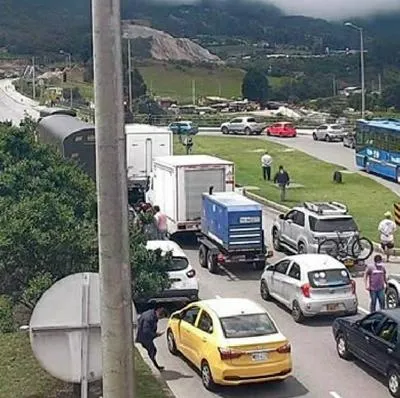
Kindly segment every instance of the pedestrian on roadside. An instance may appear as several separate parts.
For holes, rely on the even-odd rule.
[[[268,180],[269,182],[271,178],[271,170],[272,162],[272,158],[268,153],[266,150],[265,152],[261,158],[262,173],[264,181]]]
[[[165,368],[159,365],[156,359],[157,350],[155,345],[154,340],[164,334],[164,332],[157,332],[158,320],[164,317],[165,312],[163,306],[158,305],[153,309],[147,310],[139,317],[138,322],[138,327],[137,331],[136,342],[141,344],[146,350],[152,362],[156,368],[161,371]]]
[[[380,237],[381,247],[383,251],[387,258],[387,262],[389,262],[390,253],[394,247],[394,234],[397,229],[396,223],[392,219],[392,215],[390,211],[387,211],[384,215],[385,218],[379,223],[378,230],[380,233]]]
[[[286,191],[287,185],[288,187],[290,183],[290,179],[289,175],[282,165],[280,167],[279,165],[279,170],[276,174],[274,178],[274,183],[279,185],[280,191],[280,198],[281,202],[285,201],[286,199]]]
[[[157,239],[160,240],[166,240],[167,238],[167,216],[163,213],[161,211],[159,206],[154,206],[154,213],[155,211],[154,218],[154,222],[157,229]]]
[[[379,302],[379,306],[381,310],[385,308],[385,291],[387,284],[387,279],[386,270],[383,263],[382,256],[378,254],[374,256],[374,264],[367,267],[365,274],[364,279],[366,290],[368,290],[370,294],[370,311],[371,313],[376,311],[377,302]]]

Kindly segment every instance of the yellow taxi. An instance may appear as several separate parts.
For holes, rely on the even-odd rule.
[[[255,383],[276,380],[283,380],[290,376],[292,370],[291,347],[287,339],[281,333],[272,319],[263,307],[248,299],[227,299],[222,298],[195,302],[172,314],[168,322],[166,337],[169,351],[174,355],[180,353],[184,356],[200,370],[204,387],[209,390],[214,390],[217,385],[237,385],[247,383]]]

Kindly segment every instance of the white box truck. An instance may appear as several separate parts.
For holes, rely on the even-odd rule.
[[[154,159],[152,176],[150,178],[150,185],[146,197],[147,201],[153,205],[158,205],[168,218],[168,234],[172,235],[178,232],[195,232],[200,230],[201,224],[202,194],[209,191],[212,186],[214,192],[232,192],[235,188],[235,171],[233,162],[206,155],[187,155],[185,156],[174,156],[158,157]]]
[[[128,188],[136,199],[144,199],[144,194],[149,176],[152,171],[153,159],[160,156],[169,156],[173,154],[173,138],[172,133],[169,129],[145,124],[125,124],[126,141]]]

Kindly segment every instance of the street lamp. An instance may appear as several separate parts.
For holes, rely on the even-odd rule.
[[[59,53],[64,55],[68,57],[68,66],[71,76],[72,66],[72,54],[64,51],[65,50],[60,50]],[[70,88],[70,107],[73,108],[73,96],[72,85]]]
[[[363,120],[365,117],[365,75],[364,54],[364,41],[363,28],[356,25],[350,22],[346,22],[345,25],[346,26],[356,30],[359,31],[360,35],[360,52],[361,74],[361,82],[362,100],[361,113]]]

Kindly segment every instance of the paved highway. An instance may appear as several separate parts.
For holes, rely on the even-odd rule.
[[[354,150],[344,147],[342,143],[329,143],[321,141],[314,141],[311,135],[313,130],[305,129],[298,129],[299,135],[295,138],[283,138],[262,136],[245,137],[247,138],[262,139],[287,146],[299,150],[323,161],[339,165],[351,171],[359,172],[371,178],[390,189],[395,193],[400,195],[400,185],[392,181],[384,179],[380,177],[362,172],[355,166]],[[223,136],[219,131],[213,131],[201,131],[199,135]],[[235,136],[231,135],[226,137],[236,138],[244,136]]]
[[[26,113],[34,118],[39,118],[39,113],[35,109],[37,103],[28,98],[23,96],[16,92],[14,87],[11,83],[11,79],[0,80],[0,121],[11,121],[15,124],[18,125],[20,121],[24,118]]]
[[[283,384],[278,383],[222,388],[216,393],[210,393],[204,390],[200,378],[194,369],[183,359],[169,354],[164,336],[157,340],[159,363],[166,366],[163,376],[174,393],[180,398],[241,397],[245,395],[253,398],[292,398],[296,397],[317,398],[357,398],[363,396],[370,398],[382,398],[388,396],[385,381],[358,362],[346,362],[338,358],[331,330],[332,318],[311,319],[302,325],[296,324],[287,310],[274,302],[264,302],[259,295],[259,280],[261,273],[246,269],[242,266],[224,269],[217,275],[213,275],[199,266],[197,258],[197,245],[185,244],[184,248],[199,277],[201,299],[221,297],[227,298],[242,297],[254,300],[265,306],[283,332],[290,340],[293,347],[294,375]],[[368,296],[359,277],[356,281],[360,307],[360,313],[365,313],[368,306]],[[265,210],[264,217],[267,239],[270,244],[270,227],[277,214],[271,210]],[[282,258],[283,254],[278,253],[272,261]],[[166,320],[160,323],[160,329],[165,328]]]

